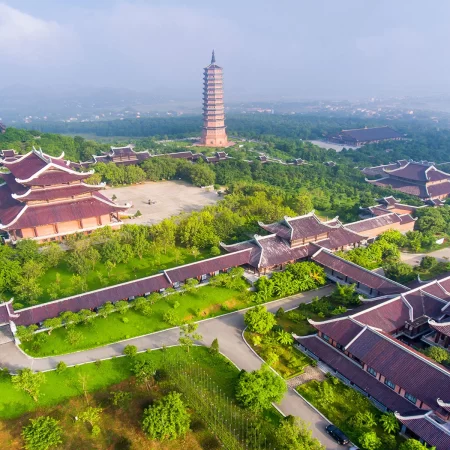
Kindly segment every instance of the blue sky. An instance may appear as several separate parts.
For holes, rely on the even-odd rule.
[[[201,90],[201,68],[208,63],[212,47],[216,49],[218,62],[225,67],[226,95],[234,100],[268,98],[302,99],[307,98],[347,98],[402,95],[450,94],[449,71],[450,67],[450,2],[443,0],[428,2],[421,0],[258,0],[192,0],[186,1],[114,0],[0,0],[0,82],[3,87],[12,84],[48,87],[69,85],[119,87],[196,98]]]

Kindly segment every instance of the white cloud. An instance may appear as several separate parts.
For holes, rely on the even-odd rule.
[[[76,38],[70,30],[53,21],[46,21],[20,11],[0,2],[0,40],[2,48],[1,51],[3,61],[25,66],[33,64],[37,62],[53,64],[61,64],[66,58],[67,50],[72,51],[76,48]]]

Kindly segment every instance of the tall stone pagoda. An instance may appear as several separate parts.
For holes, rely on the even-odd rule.
[[[0,230],[8,233],[10,241],[14,242],[24,238],[29,238],[41,241],[60,240],[63,236],[78,232],[87,233],[103,226],[118,226],[122,224],[119,213],[128,209],[131,205],[118,205],[103,195],[99,191],[104,188],[104,184],[94,185],[85,182],[95,171],[80,172],[71,168],[71,162],[63,159],[64,153],[59,157],[53,157],[33,148],[31,152],[14,158],[4,152],[1,164],[8,172],[0,174]]]
[[[200,145],[211,147],[225,147],[229,145],[226,132],[226,127],[224,122],[225,116],[223,98],[223,69],[216,64],[215,55],[214,50],[212,53],[211,63],[204,69],[203,111],[203,127]]]

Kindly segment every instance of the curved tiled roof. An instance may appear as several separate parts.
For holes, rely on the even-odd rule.
[[[388,226],[401,223],[400,216],[394,213],[390,213],[384,215],[378,216],[371,218],[362,220],[348,224],[344,225],[344,229],[345,228],[356,233],[363,233],[367,231],[382,227]]]
[[[434,320],[429,320],[429,325],[434,329],[445,335],[450,337],[450,321],[442,322],[437,322]]]

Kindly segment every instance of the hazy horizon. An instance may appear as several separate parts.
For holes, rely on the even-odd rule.
[[[55,0],[0,0],[0,37],[2,44],[0,87],[23,85],[43,90],[79,86],[129,89],[177,98],[192,99],[201,97],[202,68],[209,63],[211,49],[215,49],[218,63],[224,67],[226,96],[230,101],[256,99],[333,99],[450,94],[450,87],[447,74],[450,64],[450,29],[447,24],[450,13],[450,3],[440,0],[429,6],[418,0],[390,2],[384,0],[372,4],[355,0],[319,0],[314,2],[282,1],[263,5],[255,0],[218,2],[200,1],[79,0],[73,5]]]

